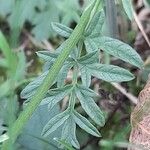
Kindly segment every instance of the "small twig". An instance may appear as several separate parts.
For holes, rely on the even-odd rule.
[[[137,104],[138,100],[138,98],[133,95],[132,94],[127,92],[125,88],[123,88],[120,84],[116,83],[111,83],[112,87],[113,86],[123,94],[130,100],[131,100],[132,103]]]
[[[53,47],[49,41],[48,40],[44,40],[43,42],[42,40],[43,44],[47,47],[47,50],[52,51],[53,51],[54,48]]]
[[[137,15],[135,11],[133,12],[134,18],[135,20],[144,38],[149,46],[150,48],[150,41],[141,23],[140,20],[139,20]]]

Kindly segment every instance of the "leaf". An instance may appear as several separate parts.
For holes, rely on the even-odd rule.
[[[0,143],[1,143],[7,140],[8,139],[9,139],[8,135],[4,134],[2,135],[0,135]]]
[[[133,9],[132,0],[122,0],[123,7],[126,13],[130,20],[134,19],[133,18]]]
[[[76,46],[73,51],[72,49],[72,52],[70,53],[70,57],[74,59],[75,60],[78,58],[79,54],[79,48],[78,50]]]
[[[31,98],[35,93],[37,89],[42,83],[48,73],[48,71],[45,72],[41,75],[35,79],[35,80],[30,83],[22,90],[21,94],[21,98],[26,99]]]
[[[13,6],[15,0],[7,0],[7,3],[5,0],[1,0],[0,3],[0,17],[1,15],[3,19],[4,18],[9,14],[11,13]]]
[[[39,56],[37,57],[39,57],[45,61],[50,61],[54,62],[56,58],[57,58],[59,54],[57,53],[52,53],[48,51],[39,51],[35,53]]]
[[[92,19],[88,28],[87,29],[86,33],[85,31],[85,36],[88,37],[96,37],[100,35],[101,33],[102,27],[104,23],[105,19],[104,11],[99,11],[99,13],[98,11]]]
[[[104,114],[103,113],[100,109],[96,104],[94,100],[90,97],[81,92],[78,88],[76,88],[76,92],[77,98],[78,98],[80,102],[82,107],[85,111],[90,117],[94,122],[101,126],[104,126],[105,122]]]
[[[86,86],[77,84],[78,85],[76,85],[79,90],[85,95],[89,96],[90,97],[99,97],[99,95],[94,91],[87,87]]]
[[[82,83],[84,86],[89,87],[91,83],[91,75],[87,69],[86,67],[82,66],[80,66],[81,77]]]
[[[78,113],[79,112],[74,111],[74,118],[75,122],[79,125],[78,126],[90,134],[96,136],[96,137],[100,137],[101,135],[97,129],[84,117]]]
[[[72,29],[64,25],[59,23],[54,23],[53,21],[52,26],[53,30],[60,35],[67,38],[70,36],[73,31]]]
[[[64,82],[67,76],[69,70],[73,67],[74,63],[74,59],[73,59],[70,57],[69,57],[64,64],[59,73],[56,80],[57,80],[57,85],[58,87],[62,87],[64,84]],[[36,54],[45,61],[47,62],[44,70],[45,72],[45,70],[49,70],[52,65],[55,61],[59,54],[57,53],[59,52],[55,53],[51,53],[47,51],[40,51]]]
[[[58,9],[54,1],[55,0],[49,0],[47,3],[47,5],[44,10],[41,13],[37,13],[33,19],[32,20],[32,25],[36,26],[32,29],[32,34],[34,34],[36,39],[41,41],[42,40],[50,38],[48,37],[53,37],[55,35],[52,28],[51,23],[52,22],[59,22],[59,16],[60,11],[55,11],[58,10]]]
[[[5,81],[5,82],[0,84],[0,91],[4,91],[2,92],[0,92],[0,100],[3,100],[1,99],[9,95],[10,93],[11,87],[10,89],[11,82],[12,81],[9,80]]]
[[[126,44],[116,39],[114,39],[107,37],[100,37],[96,38],[87,38],[85,44],[86,42],[86,48],[91,49],[89,50],[95,51],[99,49],[101,49],[106,52],[116,57],[121,59],[122,60],[131,64],[140,68],[144,67],[143,66],[143,62],[141,58],[138,54],[133,48]]]
[[[111,65],[102,64],[94,63],[96,64],[87,65],[86,68],[87,66],[89,73],[90,71],[90,74],[98,78],[108,82],[118,82],[129,81],[133,79],[134,79],[134,77],[132,73],[131,73],[127,70],[117,66]]]
[[[73,66],[73,63],[68,63],[64,64],[59,73],[57,79],[57,86],[60,87],[64,86],[65,82],[65,80],[67,77],[67,75],[69,71]]]
[[[53,132],[65,122],[69,117],[69,111],[67,110],[59,114],[54,117],[47,123],[43,129],[42,134],[44,137],[48,136],[49,135]]]
[[[59,54],[59,50],[57,48],[56,53],[52,53],[48,51],[39,51],[38,50],[37,55],[45,61],[53,61],[54,62],[56,58],[57,58]],[[66,61],[71,62],[75,61],[71,58],[69,56],[66,60]]]
[[[41,136],[41,131],[42,133],[43,128],[48,121],[56,115],[60,113],[58,104],[52,110],[48,111],[47,106],[39,106],[35,111],[28,122],[24,128],[24,129],[19,137],[18,142],[21,146],[21,150],[33,150],[33,148],[36,150],[58,150],[58,146],[57,142],[53,141],[53,140],[56,136],[58,139],[61,135],[61,128],[51,134],[50,136],[46,137],[46,138]]]
[[[66,140],[62,140],[55,138],[56,141],[60,143],[60,144],[64,146],[64,148],[66,148],[68,150],[74,150],[76,149],[72,148],[73,147],[69,144],[64,141]]]
[[[80,18],[79,16],[81,11],[80,6],[78,2],[78,1],[75,0],[71,1],[65,0],[61,1],[63,0],[57,1],[55,0],[55,4],[58,8],[60,11],[60,17],[62,18],[61,23],[65,24],[66,25],[70,25],[71,22],[76,22],[76,23],[78,22]]]
[[[76,124],[72,116],[70,116],[66,121],[64,124],[62,131],[62,135],[61,139],[68,143],[72,145],[76,148],[79,149],[80,146],[78,140],[77,142],[76,133]]]
[[[0,51],[2,51],[4,56],[6,60],[6,62],[9,68],[9,72],[13,77],[15,73],[16,72],[17,60],[15,53],[13,53],[13,52],[10,48],[8,43],[5,37],[1,31],[0,32]]]
[[[18,61],[16,70],[15,77],[16,81],[19,81],[25,78],[26,70],[27,69],[26,62],[26,57],[24,53],[24,51],[21,51],[17,53],[18,57]]]
[[[48,104],[49,111],[50,110],[60,101],[72,91],[72,85],[67,85],[67,86],[60,88],[53,89],[49,91],[46,98],[42,100],[41,104],[39,105],[43,105]]]
[[[7,60],[3,58],[0,58],[0,67],[7,68],[8,68]]]
[[[88,64],[97,63],[99,60],[98,54],[99,55],[98,51],[93,51],[95,52],[92,52],[83,56],[78,59],[77,60],[79,64],[86,64],[84,65]]]
[[[2,51],[8,63],[9,66],[9,62],[11,51],[11,50],[7,41],[5,37],[1,31],[0,32],[0,51]]]
[[[95,63],[99,61],[98,51],[96,51],[91,53],[90,53],[83,56],[78,59],[77,60],[78,64],[79,62],[79,67],[80,69],[82,82],[84,86],[89,87],[91,83],[91,75],[85,66],[81,64],[90,64]]]

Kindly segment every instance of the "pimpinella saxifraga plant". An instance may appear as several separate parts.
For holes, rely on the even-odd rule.
[[[102,28],[105,18],[104,12],[102,10],[95,13],[79,41],[74,48],[69,56],[66,60],[57,76],[56,80],[52,83],[58,86],[57,87],[48,91],[44,99],[42,100],[41,105],[47,105],[48,109],[52,109],[58,103],[66,97],[68,97],[68,105],[66,110],[57,115],[48,122],[45,126],[42,132],[42,136],[47,136],[61,126],[62,126],[62,135],[61,139],[70,144],[74,147],[78,149],[80,146],[78,141],[76,137],[76,125],[77,125],[84,130],[90,134],[94,136],[100,137],[101,135],[94,125],[90,121],[75,110],[75,105],[78,100],[84,110],[95,124],[99,126],[104,126],[105,122],[105,118],[103,113],[101,109],[96,104],[94,99],[99,95],[89,88],[91,81],[91,77],[93,76],[99,79],[109,82],[118,82],[129,81],[134,79],[134,75],[127,70],[117,66],[112,65],[102,64],[100,58],[100,50],[105,52],[137,67],[142,69],[143,63],[140,57],[135,50],[128,45],[116,39],[110,38],[102,35]],[[45,61],[45,63],[42,75],[36,78],[35,80],[25,87],[21,94],[22,98],[30,100],[35,93],[37,89],[42,83],[44,79],[47,75],[48,71],[55,62],[56,59],[63,50],[67,43],[66,40],[61,46],[57,48],[55,52],[53,53],[46,51],[40,51],[36,54]],[[60,35],[66,38],[70,37],[73,31],[72,29],[58,23],[53,23],[52,26],[55,31]],[[65,80],[69,71],[69,70],[73,70],[72,84],[65,84]],[[81,76],[81,82],[77,80],[79,73]],[[83,56],[82,51],[86,47],[86,52]]]

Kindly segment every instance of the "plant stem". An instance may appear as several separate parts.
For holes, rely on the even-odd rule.
[[[20,114],[18,118],[8,132],[9,138],[12,140],[8,140],[2,144],[2,150],[8,150],[9,145],[10,141],[14,143],[21,131],[27,122],[30,118],[33,113],[38,106],[39,104],[46,94],[48,90],[52,85],[63,64],[68,57],[71,51],[75,46],[78,42],[82,36],[87,25],[89,21],[91,13],[94,7],[97,7],[97,2],[101,0],[96,0],[83,14],[81,17],[79,24],[78,24],[69,38],[66,42],[66,45],[64,49],[60,55],[59,55],[54,64],[51,68],[48,74],[41,85],[40,86],[37,90],[35,94],[30,101],[30,102],[24,111]]]
[[[108,32],[107,34],[111,37],[114,38],[116,38],[118,33],[117,24],[117,14],[115,0],[107,0],[105,1],[106,9],[106,20]],[[105,64],[110,64],[110,56],[109,54],[105,52],[104,55],[105,59],[103,60],[105,60]]]

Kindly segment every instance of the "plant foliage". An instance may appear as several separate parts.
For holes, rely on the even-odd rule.
[[[110,82],[118,82],[129,81],[135,78],[131,72],[118,66],[102,64],[99,60],[100,60],[100,50],[108,53],[118,58],[139,68],[143,68],[143,63],[140,57],[135,50],[128,45],[118,40],[103,36],[101,31],[104,21],[104,14],[103,9],[95,14],[90,23],[87,27],[84,34],[70,55],[66,60],[56,79],[53,84],[58,86],[56,88],[50,89],[45,97],[41,103],[41,105],[47,105],[50,111],[55,105],[66,97],[69,97],[68,103],[68,107],[62,112],[50,119],[43,129],[42,134],[44,137],[49,135],[56,130],[62,125],[62,133],[61,140],[64,144],[67,143],[78,149],[80,146],[78,141],[76,137],[76,125],[78,126],[90,134],[94,136],[100,137],[101,135],[94,125],[85,117],[75,110],[75,103],[79,100],[83,109],[91,119],[93,123],[98,125],[102,127],[105,123],[105,119],[103,111],[101,110],[95,102],[95,99],[100,96],[89,88],[91,83],[91,77],[93,76],[105,81]],[[46,76],[48,71],[51,67],[66,43],[65,41],[58,49],[53,53],[46,51],[41,51],[36,54],[45,61],[46,66],[42,75],[36,78],[35,80],[25,87],[21,94],[22,97],[29,100],[34,94],[37,88],[41,85],[43,80]],[[52,27],[57,33],[66,38],[70,36],[73,30],[66,26],[62,24],[57,23],[53,23]],[[67,85],[65,82],[68,72],[71,68],[73,70],[73,74],[72,83]],[[85,45],[86,51],[85,55],[81,55],[81,51],[84,49],[83,45]],[[80,83],[78,79],[78,74],[81,73],[81,78],[82,82]]]

